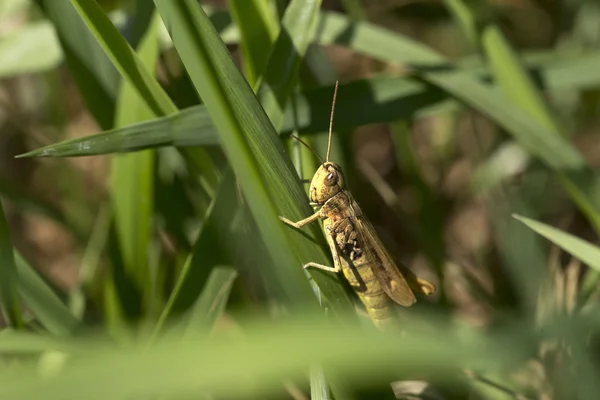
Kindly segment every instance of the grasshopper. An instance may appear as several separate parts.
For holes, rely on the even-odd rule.
[[[417,302],[413,290],[426,296],[435,292],[435,287],[431,282],[406,274],[412,280],[410,285],[405,276],[399,271],[392,258],[385,249],[372,224],[367,220],[345,184],[344,176],[339,165],[329,161],[335,105],[338,86],[336,81],[330,118],[328,148],[325,162],[321,162],[310,183],[309,197],[312,205],[319,209],[312,215],[297,222],[279,216],[283,222],[297,229],[301,228],[321,218],[326,238],[333,257],[334,268],[309,261],[302,267],[307,268],[311,267],[338,274],[341,271],[364,305],[369,316],[376,327],[385,331],[395,325],[395,316],[390,299],[407,308]]]

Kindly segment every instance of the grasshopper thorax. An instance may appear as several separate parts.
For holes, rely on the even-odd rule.
[[[345,185],[345,180],[341,168],[338,164],[331,162],[325,162],[316,171],[312,179],[310,187],[310,201],[319,204],[323,204],[332,197],[334,196],[344,189]]]

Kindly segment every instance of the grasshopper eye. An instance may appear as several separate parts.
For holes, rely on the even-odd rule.
[[[325,185],[328,186],[333,186],[337,183],[338,179],[337,173],[331,172],[330,172],[326,177],[324,181]]]

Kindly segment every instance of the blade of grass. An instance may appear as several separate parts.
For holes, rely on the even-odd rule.
[[[155,155],[153,151],[147,150],[135,153],[113,156],[111,163],[111,200],[115,225],[125,269],[146,298],[152,293],[148,254],[152,230],[154,170]],[[117,103],[115,127],[119,127],[153,118],[153,114],[129,82],[124,79]],[[158,57],[158,19],[154,19],[141,41],[138,56],[144,68],[149,71],[155,71]]]
[[[153,337],[156,337],[170,316],[175,313],[180,313],[194,304],[199,296],[201,285],[206,282],[211,271],[220,260],[220,248],[229,243],[230,235],[230,225],[235,214],[232,210],[237,208],[230,203],[235,201],[235,182],[233,174],[229,171],[224,173],[224,177],[211,205],[205,214],[203,223],[193,248],[185,263],[167,303],[154,329]]]
[[[115,101],[118,92],[119,76],[117,71],[93,37],[69,1],[65,0],[35,0],[36,4],[40,7],[52,22],[55,28],[69,68],[87,104],[90,111],[96,120],[103,129],[109,129],[113,126]]]
[[[362,332],[343,324],[320,323],[318,318],[303,318],[282,322],[255,322],[247,330],[243,339],[222,337],[218,338],[194,337],[184,341],[166,339],[149,349],[98,346],[95,342],[76,342],[89,351],[85,356],[73,357],[70,367],[50,379],[43,379],[30,367],[18,375],[4,374],[0,376],[0,396],[11,399],[44,398],[76,399],[135,398],[162,396],[190,398],[208,392],[215,396],[225,398],[253,397],[262,398],[280,385],[282,379],[302,376],[308,366],[316,360],[326,359],[328,364],[342,378],[352,379],[356,387],[365,387],[384,382],[393,374],[410,373],[417,367],[429,373],[443,376],[455,373],[457,367],[498,369],[522,362],[535,351],[532,341],[532,333],[522,328],[489,337],[473,329],[453,329],[445,325],[434,325],[435,329],[417,330],[399,340],[397,335],[386,335],[375,332]],[[237,380],[235,385],[231,383],[231,376],[245,378]]]
[[[229,8],[233,20],[238,27],[241,33],[240,47],[242,54],[243,65],[246,78],[252,87],[256,88],[259,77],[262,75],[267,65],[269,54],[277,36],[278,29],[277,22],[268,0],[228,0]]]
[[[546,125],[531,117],[527,112],[516,105],[504,94],[486,85],[467,73],[454,70],[454,66],[438,53],[418,43],[387,31],[364,23],[350,24],[333,14],[329,14],[324,18],[331,19],[330,24],[340,24],[319,41],[323,42],[342,43],[350,45],[359,52],[375,55],[382,60],[401,62],[414,69],[422,79],[447,91],[455,97],[487,115],[506,130],[529,152],[557,173],[559,180],[567,192],[596,229],[600,232],[600,200],[589,195],[598,189],[589,191],[589,187],[598,187],[600,180],[590,169],[581,155],[570,142]],[[445,63],[446,68],[438,68]],[[361,33],[368,30],[369,34]],[[439,67],[428,68],[434,65]]]
[[[0,203],[0,307],[7,322],[14,328],[19,329],[23,327],[23,321],[21,313],[21,306],[17,295],[18,291],[18,273],[13,253],[13,247],[8,226],[1,201]]]
[[[594,270],[596,276],[600,275],[600,248],[588,242],[573,235],[543,223],[516,214],[512,216],[534,231],[552,242],[573,256],[585,263]],[[585,281],[581,292],[589,292],[592,288],[589,286],[595,283],[592,279],[589,282]]]
[[[50,333],[59,336],[65,336],[71,334],[79,325],[79,320],[73,315],[65,304],[60,299],[53,290],[44,280],[27,262],[16,250],[14,254],[18,275],[19,285],[18,292],[24,303],[31,312]]]
[[[200,296],[195,304],[192,308],[184,332],[185,336],[192,337],[202,333],[208,334],[218,319],[224,312],[234,281],[238,275],[237,271],[233,267],[218,266],[213,268],[203,288]]]
[[[319,10],[322,0],[293,0],[286,9],[282,21],[282,27],[269,58],[265,71],[259,82],[258,97],[261,104],[276,130],[280,130],[282,125],[287,102],[296,84],[301,63],[316,29]]]
[[[219,131],[225,152],[235,172],[263,238],[268,245],[269,254],[276,268],[266,271],[276,295],[288,305],[297,308],[310,304],[315,305],[310,288],[303,276],[300,266],[303,260],[313,260],[316,256],[324,263],[324,253],[315,251],[315,245],[297,232],[293,242],[277,217],[280,211],[287,216],[298,219],[310,213],[306,199],[290,161],[281,156],[283,150],[271,123],[238,70],[202,9],[190,1],[168,1],[156,0],[157,7],[199,94],[204,100]],[[335,307],[348,297],[329,299]],[[316,228],[311,232],[316,235]],[[299,200],[305,204],[297,204]]]
[[[177,112],[177,108],[152,74],[148,72],[131,47],[105,14],[97,3],[84,0],[70,0],[74,7],[97,42],[117,69],[129,82],[146,104],[156,118]],[[198,150],[183,150],[183,154],[187,160],[201,167],[208,166],[212,169],[212,163],[205,151]],[[210,172],[203,169],[205,173]]]
[[[205,107],[201,105],[188,108],[177,113],[150,121],[50,145],[24,154],[18,157],[60,157],[93,155],[138,150],[166,146],[178,146],[182,147],[218,145],[219,141],[217,132]],[[367,124],[389,122],[423,112],[433,112],[446,97],[441,91],[430,88],[426,85],[400,78],[377,77],[340,84],[338,100],[336,107],[336,130],[348,130]],[[281,130],[282,134],[289,134],[297,128],[300,134],[322,133],[328,129],[333,84],[318,88],[306,90],[296,94],[290,103],[296,103],[296,114],[290,105],[286,108]]]

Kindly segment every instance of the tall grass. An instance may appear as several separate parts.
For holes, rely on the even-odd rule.
[[[472,54],[452,60],[422,42],[370,22],[370,4],[355,0],[340,1],[344,13],[327,11],[319,0],[230,0],[222,10],[190,0],[123,1],[37,0],[19,5],[26,22],[0,44],[0,55],[10,55],[26,43],[31,49],[0,70],[7,86],[18,79],[47,84],[65,72],[98,128],[96,133],[67,140],[62,136],[31,146],[39,135],[26,135],[27,150],[9,154],[20,164],[46,158],[44,166],[102,154],[110,160],[105,196],[91,204],[82,194],[60,201],[60,207],[23,183],[16,189],[0,181],[0,192],[11,211],[0,210],[0,301],[4,324],[0,334],[0,399],[251,398],[490,398],[596,399],[600,394],[596,334],[599,328],[598,306],[600,202],[596,164],[599,155],[581,151],[574,130],[585,122],[597,127],[595,101],[600,81],[598,49],[522,52],[508,38],[497,9],[458,0],[445,1],[453,33]],[[341,80],[335,119],[334,155],[350,173],[348,185],[378,228],[392,254],[438,283],[438,296],[401,313],[403,334],[375,332],[341,277],[315,269],[303,272],[305,262],[332,263],[321,229],[316,224],[297,232],[279,222],[279,214],[298,221],[312,213],[299,172],[318,164],[314,155],[289,140],[290,133],[301,135],[321,151],[326,137],[333,85],[340,62],[330,44],[372,61],[362,73]],[[45,264],[19,237],[32,234],[10,223],[14,212],[52,221],[73,237],[78,278],[65,289],[43,275]],[[376,135],[374,126],[384,128],[390,153],[367,161],[368,148],[351,134],[357,128]],[[558,96],[567,92],[576,99],[569,112],[559,112]],[[59,132],[70,122],[52,108]],[[55,88],[52,95],[65,103],[74,95]],[[453,185],[453,168],[468,165]],[[475,221],[458,217],[476,213]]]

